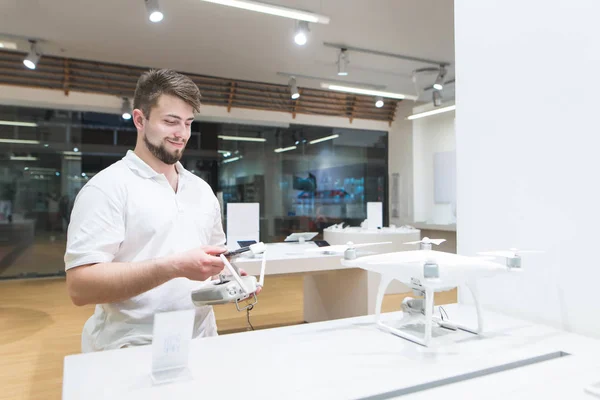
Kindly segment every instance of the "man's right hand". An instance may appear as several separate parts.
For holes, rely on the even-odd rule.
[[[206,280],[220,273],[224,269],[224,264],[218,255],[227,251],[226,247],[216,246],[202,246],[174,256],[174,264],[175,272],[177,277],[185,277],[191,280],[202,281]]]

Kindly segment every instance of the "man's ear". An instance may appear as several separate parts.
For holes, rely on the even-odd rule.
[[[135,127],[140,130],[144,128],[146,118],[145,117],[142,111],[138,109],[134,109],[132,115],[132,117]]]

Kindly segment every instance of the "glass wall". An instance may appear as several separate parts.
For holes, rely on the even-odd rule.
[[[280,241],[292,232],[319,231],[334,223],[344,222],[358,226],[366,217],[366,203],[370,201],[384,202],[384,223],[387,224],[387,132],[378,132],[306,126],[273,127],[193,122],[191,137],[181,162],[185,167],[209,183],[221,201],[225,228],[228,202],[260,202],[260,239],[267,242]],[[0,279],[63,275],[66,234],[73,202],[81,187],[98,172],[120,159],[135,146],[136,132],[132,122],[110,114],[0,106]]]
[[[219,169],[219,189],[222,193],[223,203],[234,202],[260,202],[260,236],[263,241],[281,241],[292,232],[322,232],[325,227],[340,222],[357,226],[366,218],[367,202],[386,202],[387,194],[387,132],[379,132],[293,125],[288,128],[251,127],[236,125],[221,125],[221,136],[229,139],[219,141],[219,150],[223,156]],[[388,221],[386,209],[384,213],[384,221]],[[245,141],[258,138],[265,141]]]

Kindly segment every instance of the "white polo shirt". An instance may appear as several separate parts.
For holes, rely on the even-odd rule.
[[[132,151],[128,151],[125,157],[100,172],[87,182],[76,197],[68,230],[65,258],[65,270],[90,263],[143,261],[185,251],[203,245],[224,245],[226,241],[222,226],[219,203],[210,186],[200,178],[185,170],[180,163],[175,163],[179,175],[178,188],[176,193],[164,175],[156,172]],[[154,313],[185,309],[196,309],[193,337],[217,335],[217,330],[212,307],[195,307],[191,300],[190,291],[205,283],[182,278],[176,278],[149,291],[122,302],[96,305],[95,313],[85,324],[82,339],[83,351],[113,349],[132,344],[151,344]]]

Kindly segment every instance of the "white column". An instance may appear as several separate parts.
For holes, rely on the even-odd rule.
[[[600,224],[600,188],[598,184],[600,136],[598,125],[598,69],[600,65],[600,2],[596,0],[549,1],[543,0],[456,0],[455,19],[457,87],[456,106],[458,233],[458,251],[469,256],[480,250],[512,247],[542,249],[546,254],[523,255],[523,273],[482,282],[478,286],[484,306],[570,329],[579,333],[600,336],[600,318],[596,317],[600,304],[597,288],[600,277],[600,261],[594,250]],[[469,301],[467,291],[461,290],[461,301]]]
[[[388,132],[388,145],[389,197],[390,205],[389,209],[390,215],[390,224],[394,224],[398,226],[414,222],[413,211],[413,123],[405,118],[412,113],[412,108],[414,105],[412,101],[402,101],[398,107],[396,114],[395,120]],[[397,200],[397,205],[392,203]],[[392,191],[396,191],[395,195]]]

